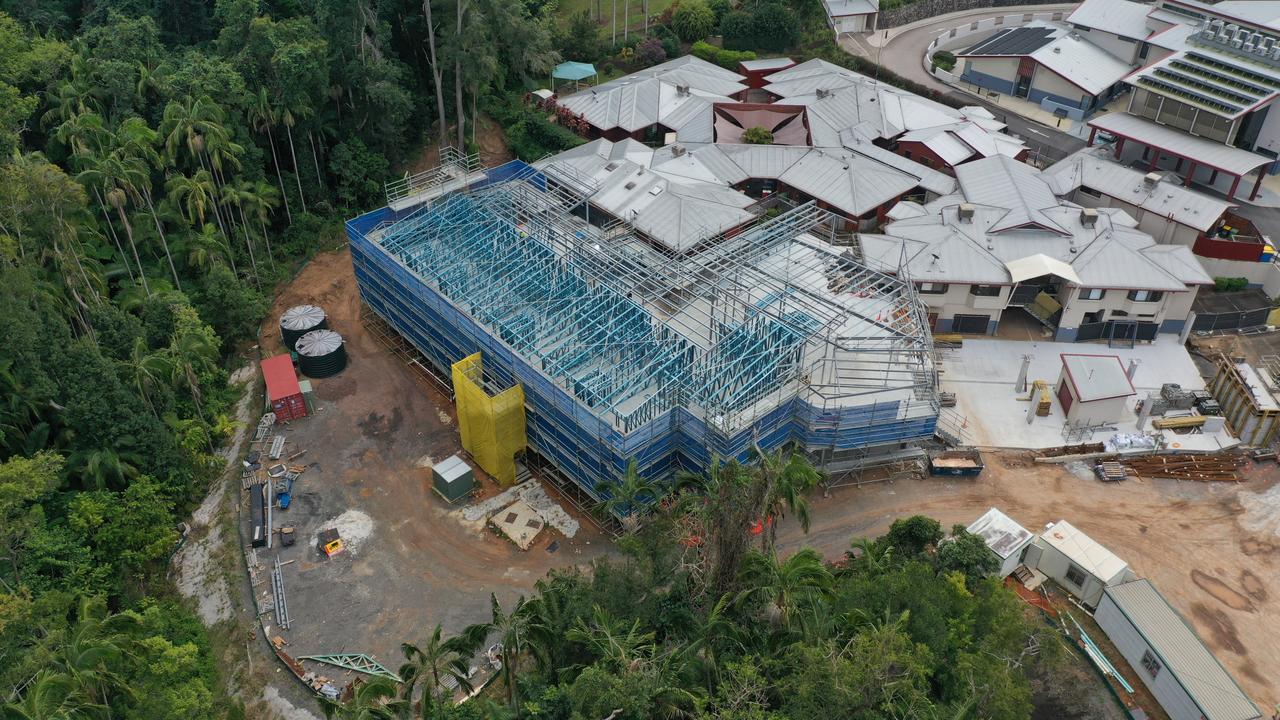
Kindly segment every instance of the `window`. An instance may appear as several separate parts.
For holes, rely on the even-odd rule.
[[[917,287],[919,293],[924,294],[945,294],[949,289],[949,285],[944,283],[919,283]]]
[[[971,295],[982,297],[999,297],[1001,290],[1000,286],[990,285],[972,285],[969,291]]]
[[[1161,662],[1154,655],[1150,650],[1146,650],[1141,660],[1142,665],[1153,679],[1156,678],[1162,668]]]
[[[1079,299],[1084,300],[1100,300],[1104,298],[1107,290],[1099,288],[1081,288],[1079,295]]]
[[[1066,580],[1073,584],[1078,588],[1082,588],[1086,580],[1086,575],[1083,570],[1073,564],[1070,564],[1065,575]]]
[[[1128,291],[1127,297],[1130,301],[1137,302],[1159,302],[1164,294],[1160,291],[1138,290]]]

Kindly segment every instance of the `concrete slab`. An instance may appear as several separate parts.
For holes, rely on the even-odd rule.
[[[1139,364],[1134,380],[1138,395],[1128,401],[1126,422],[1116,424],[1117,432],[1137,432],[1133,409],[1138,399],[1168,383],[1178,383],[1186,389],[1204,389],[1205,385],[1190,355],[1174,336],[1162,335],[1154,344],[1140,344],[1134,348],[1116,348],[1086,343],[1033,342],[993,339],[965,339],[962,348],[942,352],[941,390],[956,393],[958,413],[966,418],[965,434],[970,443],[978,447],[1043,448],[1064,445],[1065,415],[1055,396],[1050,417],[1034,417],[1031,424],[1026,423],[1030,402],[1023,400],[1029,393],[1016,393],[1014,387],[1024,354],[1033,355],[1027,381],[1042,380],[1055,384],[1061,370],[1060,353],[1096,353],[1118,356],[1127,368],[1130,359],[1137,359]],[[1217,447],[1228,440],[1203,436],[1191,444]],[[1100,431],[1090,438],[1075,439],[1071,442],[1102,441],[1115,431]]]

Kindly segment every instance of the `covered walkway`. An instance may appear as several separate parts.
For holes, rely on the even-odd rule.
[[[1148,171],[1154,171],[1162,155],[1176,159],[1175,171],[1183,176],[1185,185],[1192,184],[1196,171],[1203,167],[1210,170],[1209,184],[1216,182],[1219,172],[1234,178],[1226,199],[1234,199],[1242,177],[1256,170],[1256,176],[1250,196],[1251,200],[1256,199],[1266,172],[1273,159],[1191,134],[1143,118],[1125,113],[1113,112],[1089,120],[1089,144],[1092,145],[1099,130],[1116,137],[1115,156],[1119,160],[1127,140],[1145,146],[1144,157],[1149,156]],[[1187,165],[1184,173],[1184,161]]]

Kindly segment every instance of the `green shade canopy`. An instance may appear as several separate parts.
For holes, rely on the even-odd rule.
[[[572,62],[565,62],[556,66],[552,74],[552,78],[573,81],[579,81],[596,75],[596,71],[592,63]]]

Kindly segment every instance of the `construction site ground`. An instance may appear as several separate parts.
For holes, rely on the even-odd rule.
[[[303,302],[321,305],[346,341],[351,365],[335,378],[314,381],[319,413],[287,427],[291,451],[307,450],[296,462],[309,465],[296,489],[293,508],[276,515],[276,523],[298,527],[298,544],[282,553],[286,592],[293,628],[282,635],[292,655],[349,652],[370,653],[393,671],[400,664],[400,642],[423,642],[438,622],[449,632],[489,618],[489,593],[508,604],[553,568],[582,564],[612,550],[610,542],[587,521],[572,541],[549,529],[524,553],[479,525],[463,523],[431,489],[424,459],[440,460],[460,450],[453,408],[447,396],[372,337],[359,320],[360,303],[347,250],[318,255],[276,301],[261,338],[265,356],[281,349],[275,323],[283,309]],[[851,538],[881,535],[895,518],[926,513],[945,526],[970,522],[995,505],[1034,532],[1048,522],[1065,518],[1129,562],[1139,575],[1152,579],[1260,706],[1269,710],[1280,698],[1275,672],[1280,666],[1280,599],[1269,594],[1280,586],[1280,468],[1274,462],[1247,466],[1242,484],[1134,480],[1105,485],[1075,468],[1036,464],[1022,451],[984,453],[987,469],[976,479],[907,479],[839,489],[812,496],[812,529],[806,537],[789,518],[779,530],[784,551],[812,544],[834,560],[850,547]],[[313,537],[336,518],[352,532],[349,552],[327,561],[316,552]],[[283,673],[266,691],[290,696],[295,706],[312,707],[305,691]],[[1053,708],[1036,717],[1096,717],[1087,710]],[[558,552],[546,551],[551,539],[560,539]],[[272,553],[261,553],[265,575]],[[269,580],[254,589],[260,597]]]
[[[450,399],[376,339],[360,321],[360,306],[348,251],[318,255],[276,300],[259,338],[264,358],[283,351],[277,328],[280,313],[292,306],[311,302],[327,310],[329,326],[343,336],[351,362],[335,377],[312,381],[316,402],[314,415],[285,425],[286,454],[306,450],[294,463],[307,466],[295,485],[290,509],[274,511],[274,526],[294,526],[297,540],[293,547],[260,548],[261,580],[255,589],[260,601],[270,589],[269,570],[277,553],[284,563],[283,576],[291,630],[271,628],[267,634],[285,638],[290,656],[345,653],[369,653],[394,672],[402,662],[401,642],[424,643],[439,622],[447,635],[490,618],[490,592],[505,606],[532,592],[534,583],[554,568],[585,564],[610,546],[590,523],[584,522],[572,540],[546,527],[526,553],[488,530],[483,521],[466,523],[460,516],[461,505],[451,507],[431,489],[430,463],[462,451]],[[344,553],[327,559],[318,551],[316,538],[321,528],[338,527],[347,546]],[[350,675],[334,668],[306,665],[345,682]],[[497,493],[497,486],[477,471],[485,495]],[[555,553],[545,549],[553,540],[560,540]],[[296,688],[278,687],[288,695]]]

